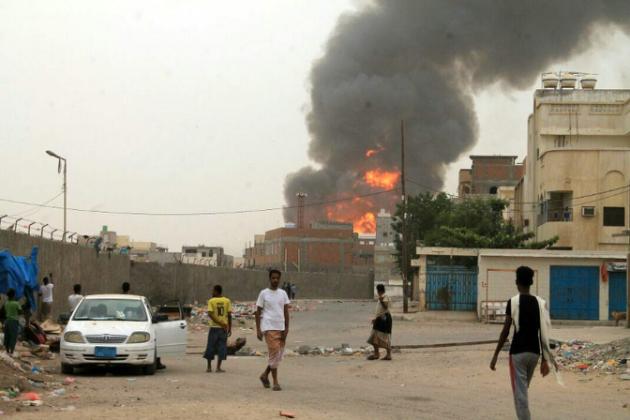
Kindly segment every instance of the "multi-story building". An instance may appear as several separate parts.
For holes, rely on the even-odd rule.
[[[395,237],[395,232],[392,226],[393,220],[392,216],[383,209],[381,209],[376,218],[376,238],[374,252],[374,278],[375,284],[383,284],[391,286],[399,290],[402,286],[402,281],[396,258]],[[388,294],[392,295],[392,287],[388,287]]]
[[[515,187],[523,176],[523,165],[516,163],[517,156],[487,155],[473,155],[469,157],[472,161],[472,165],[470,169],[461,169],[459,173],[458,196],[463,197],[474,195],[497,195],[500,188],[507,189]]]
[[[588,250],[626,250],[630,238],[614,236],[630,226],[628,216],[630,165],[630,90],[561,89],[551,88],[538,90],[534,94],[533,111],[528,120],[528,154],[523,181],[517,186],[515,215],[518,223],[525,231],[534,232],[537,240],[544,240],[558,236],[559,240],[554,247],[561,249]]]
[[[223,247],[217,246],[211,246],[200,245],[196,246],[182,246],[182,263],[219,267],[233,266],[233,257],[225,254]]]
[[[257,235],[254,246],[245,249],[246,268],[264,268],[275,267],[287,271],[331,272],[366,271],[372,270],[374,258],[374,237],[364,237],[354,233],[352,223],[324,222],[314,222],[308,227],[300,228],[293,224],[283,227],[267,231],[262,239]]]
[[[243,266],[245,268],[253,268],[257,267],[256,260],[260,261],[260,257],[264,257],[265,253],[264,245],[265,235],[263,234],[256,234],[254,238],[254,243],[252,246],[251,242],[246,248],[243,257],[244,261]]]

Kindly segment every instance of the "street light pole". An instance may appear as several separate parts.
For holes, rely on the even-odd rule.
[[[63,157],[62,157],[55,153],[47,149],[46,153],[50,156],[58,159],[58,172],[61,172],[61,164],[63,160],[63,188],[62,186],[64,197],[64,202],[63,225],[63,232],[67,231],[67,160]]]

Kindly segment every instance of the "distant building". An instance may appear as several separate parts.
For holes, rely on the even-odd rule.
[[[630,174],[630,90],[560,89],[552,88],[536,90],[534,94],[533,111],[528,120],[528,152],[525,175],[516,192],[516,207],[517,223],[527,232],[533,232],[538,241],[558,236],[559,240],[554,246],[560,249],[625,251],[628,246],[629,237],[612,236],[630,227],[628,209]],[[561,82],[576,84],[575,78],[565,77]],[[593,77],[589,85],[582,86],[595,86]]]
[[[286,271],[330,272],[367,272],[373,269],[375,236],[360,236],[353,232],[353,224],[323,221],[311,223],[309,227],[300,229],[295,224],[267,231],[263,237],[257,235],[253,246],[248,247],[244,252],[245,267],[265,269],[271,267],[276,267]]]
[[[472,164],[471,169],[461,169],[459,173],[458,196],[465,197],[472,195],[497,195],[500,187],[515,187],[523,176],[524,166],[516,163],[517,156],[485,155],[471,155]]]
[[[182,263],[218,267],[231,267],[233,264],[233,257],[225,254],[224,251],[224,247],[216,246],[196,245],[198,246],[183,246],[182,248],[181,259]]]
[[[394,220],[391,214],[381,209],[376,218],[376,237],[374,251],[374,283],[388,285],[388,294],[397,296],[402,294],[402,281],[396,257],[395,238],[395,232],[392,226]]]
[[[254,244],[246,247],[243,257],[244,261],[243,266],[245,268],[254,268],[260,265],[260,259],[265,256],[265,247],[264,249],[265,235],[263,234],[256,234],[254,238]]]

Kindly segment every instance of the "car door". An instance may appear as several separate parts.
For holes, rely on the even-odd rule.
[[[153,325],[156,337],[156,344],[158,357],[169,356],[182,356],[186,353],[187,337],[187,323],[183,316],[183,312],[179,303],[176,304],[179,309],[179,319],[165,319],[167,317],[161,317],[157,316]]]

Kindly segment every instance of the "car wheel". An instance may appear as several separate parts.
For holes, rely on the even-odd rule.
[[[154,361],[153,363],[149,365],[143,366],[143,373],[146,375],[154,375],[156,371],[157,365],[157,356],[154,357]]]
[[[70,375],[74,373],[74,369],[72,365],[64,363],[61,363],[61,371],[63,374],[67,374]]]

